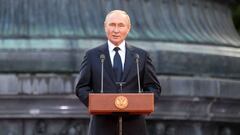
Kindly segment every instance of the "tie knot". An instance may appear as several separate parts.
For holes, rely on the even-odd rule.
[[[115,47],[113,50],[116,52],[117,52],[121,49],[119,47]]]

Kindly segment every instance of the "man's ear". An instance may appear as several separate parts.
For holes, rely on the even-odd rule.
[[[106,22],[104,22],[104,28],[105,34],[107,32],[106,29]]]
[[[129,25],[128,34],[131,30],[131,25]]]

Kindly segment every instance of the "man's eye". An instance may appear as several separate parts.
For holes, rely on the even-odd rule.
[[[109,26],[115,26],[115,24],[109,24]]]
[[[124,25],[122,24],[120,24],[119,27],[124,27]]]

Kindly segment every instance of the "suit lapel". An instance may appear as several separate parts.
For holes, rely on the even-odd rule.
[[[127,77],[129,72],[132,67],[133,69],[134,62],[135,64],[134,57],[134,52],[132,47],[127,45],[126,43],[126,52],[125,61],[124,70],[122,78],[122,81],[126,81],[126,77]]]
[[[100,52],[104,54],[105,56],[104,69],[106,72],[104,73],[107,73],[115,84],[116,81],[114,75],[114,74],[110,58],[108,47],[107,43],[105,44],[100,48]]]
[[[133,66],[135,62],[134,57],[134,49],[130,46],[126,44],[126,54],[125,59],[124,70],[122,78],[122,81],[126,81],[126,79],[128,75],[129,71],[130,73],[131,68],[135,68]],[[108,47],[107,43],[102,46],[101,46],[99,50],[101,50],[99,51],[105,55],[104,70],[106,71],[105,74],[106,72],[115,84],[116,81],[114,75],[114,74],[110,58]]]

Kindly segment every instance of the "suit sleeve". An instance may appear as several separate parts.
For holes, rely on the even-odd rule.
[[[79,75],[77,83],[75,90],[76,94],[80,100],[84,105],[88,107],[88,98],[89,94],[91,91],[91,65],[89,59],[88,53],[87,52],[81,64],[80,72]]]
[[[143,91],[146,92],[153,92],[155,96],[155,98],[159,98],[161,91],[161,87],[159,82],[157,78],[156,72],[153,63],[152,65],[152,61],[148,53],[146,53],[145,65],[144,69],[143,84]]]

